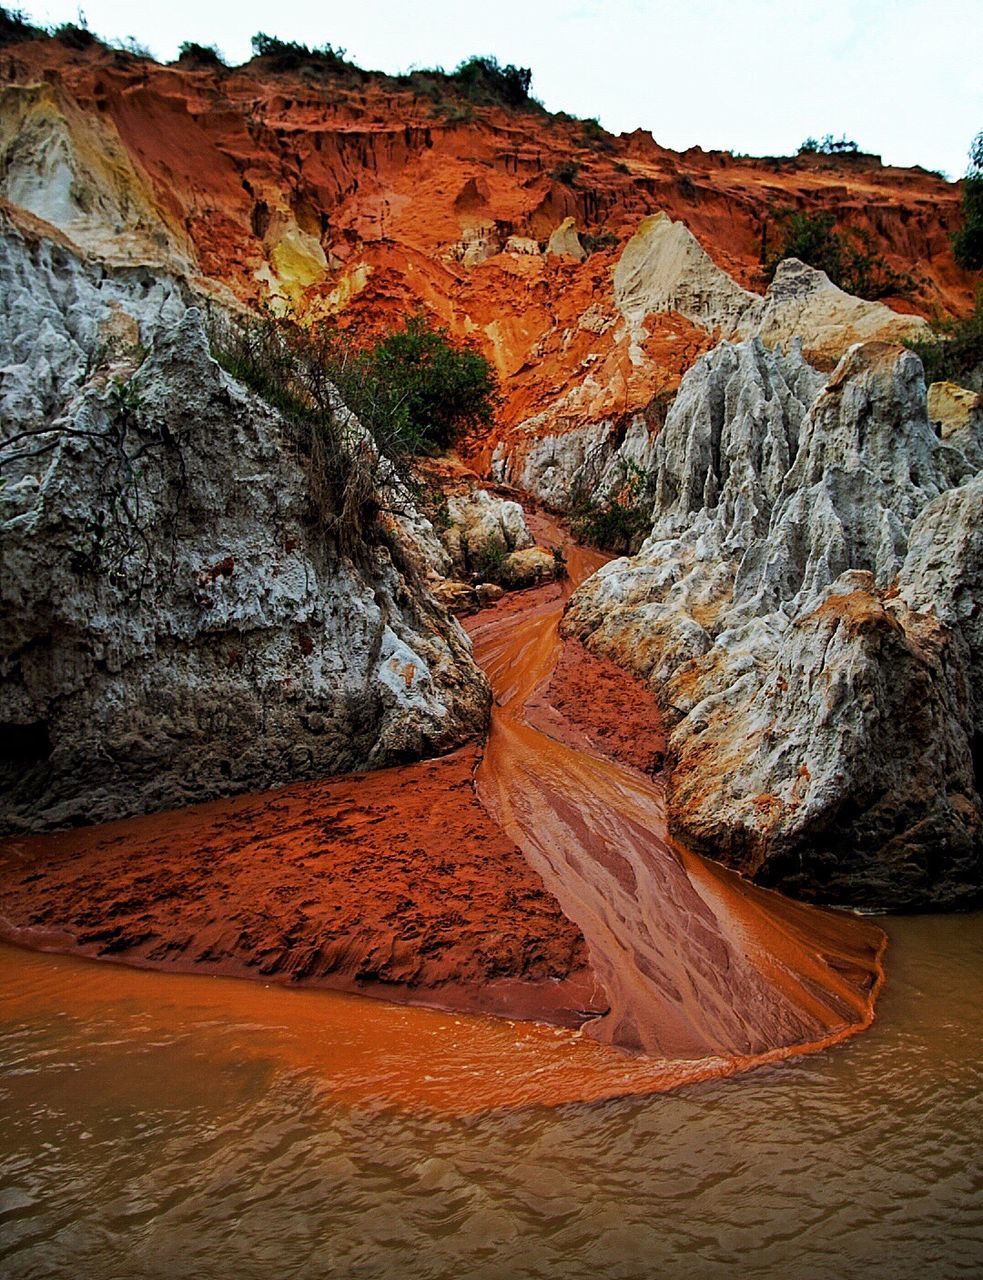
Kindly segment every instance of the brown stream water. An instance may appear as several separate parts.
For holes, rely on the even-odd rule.
[[[136,969],[0,946],[0,1274],[6,1278],[289,1277],[803,1277],[942,1277],[983,1274],[981,915],[890,919],[889,977],[869,1027],[880,934],[872,924],[798,907],[673,848],[665,835],[659,786],[527,721],[522,709],[557,657],[560,602],[552,599],[518,617],[483,615],[473,625],[476,651],[492,676],[499,705],[477,783],[480,794],[585,934],[612,1009],[580,1031],[372,1002],[334,992]],[[607,1047],[610,1041],[644,1047],[652,1057],[632,1057]],[[579,551],[570,565],[576,580],[595,564]],[[753,1073],[717,1079],[759,1062]]]
[[[570,1071],[564,1032],[388,1005],[324,991],[293,990],[226,979],[157,974],[0,946],[0,1272],[6,1279],[124,1280],[153,1277],[265,1280],[269,1277],[488,1278],[792,1277],[796,1280],[931,1280],[983,1274],[983,1061],[981,915],[892,919],[889,975],[872,1029],[832,1050],[667,1093],[589,1104],[495,1108],[466,1118],[450,1115],[442,1104],[520,1079],[525,1072]]]

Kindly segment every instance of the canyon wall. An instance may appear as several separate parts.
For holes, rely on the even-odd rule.
[[[955,905],[976,895],[983,880],[979,682],[983,640],[978,618],[983,574],[983,478],[978,469],[983,413],[957,413],[958,427],[929,420],[923,371],[917,356],[891,343],[869,342],[850,347],[828,381],[807,363],[797,345],[786,356],[757,339],[718,347],[689,370],[654,448],[656,487],[652,532],[637,555],[607,564],[573,595],[565,629],[649,679],[669,722],[667,799],[671,828],[690,845],[766,883],[821,900],[899,908]]]
[[[88,252],[115,264],[152,264],[198,279],[198,288],[371,330],[391,326],[418,307],[485,351],[502,378],[504,401],[495,428],[463,443],[474,464],[561,507],[585,458],[614,485],[628,460],[645,459],[664,404],[693,360],[721,339],[761,335],[769,346],[807,330],[807,355],[830,369],[851,340],[898,337],[921,316],[968,309],[973,280],[953,262],[948,234],[959,222],[959,188],[926,171],[893,169],[866,155],[749,158],[698,149],[674,154],[641,130],[615,138],[592,124],[537,108],[473,105],[445,85],[327,66],[280,70],[263,58],[236,69],[182,62],[166,67],[98,44],[74,50],[56,39],[8,45],[0,57],[0,194],[54,226]],[[887,298],[891,309],[846,298],[815,273],[786,267],[766,295],[762,262],[780,242],[783,210],[833,214],[838,227],[867,235],[890,269],[913,277],[907,296]]]

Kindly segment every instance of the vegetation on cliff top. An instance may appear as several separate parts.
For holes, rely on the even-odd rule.
[[[963,182],[962,203],[964,218],[963,226],[953,235],[953,248],[956,261],[965,268],[971,270],[983,270],[983,130],[972,141],[969,155],[970,163]]]

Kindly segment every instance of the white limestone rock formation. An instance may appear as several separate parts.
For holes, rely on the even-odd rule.
[[[482,487],[448,495],[446,504],[447,526],[439,535],[451,560],[453,569],[464,576],[474,571],[490,548],[498,547],[503,555],[532,546],[535,541],[526,525],[522,507],[518,502],[491,493]]]
[[[644,346],[651,316],[673,312],[717,338],[736,343],[756,337],[769,349],[800,347],[810,364],[830,371],[850,345],[874,340],[894,342],[926,333],[926,322],[919,317],[902,315],[882,304],[853,297],[835,286],[824,273],[793,259],[782,261],[765,296],[743,288],[713,261],[686,226],[661,213],[643,219],[623,249],[613,272],[610,314],[603,308],[606,328],[616,319],[615,340],[625,357],[615,365],[619,379],[629,367],[635,376],[652,366]],[[546,409],[514,427],[495,451],[492,466],[496,478],[522,487],[556,509],[565,510],[589,460],[613,464],[612,480],[627,461],[650,463],[654,414],[634,414],[628,432],[608,414],[598,414],[593,406],[604,399],[594,364],[586,365],[584,377]]]
[[[550,416],[544,414],[539,425],[533,419],[526,423],[528,441],[520,457],[512,456],[506,446],[499,445],[492,456],[491,474],[497,481],[512,483],[524,491],[533,494],[549,508],[560,511],[568,509],[573,495],[585,487],[593,494],[603,496],[621,487],[631,467],[647,472],[651,466],[656,440],[644,415],[635,414],[623,428],[608,418],[557,434],[536,435],[537,425],[549,432]]]
[[[212,359],[195,301],[180,281],[148,271],[88,265],[52,238],[23,236],[7,221],[0,257],[0,406],[5,483],[0,493],[1,826],[34,829],[105,819],[352,769],[373,767],[447,749],[481,731],[490,697],[463,630],[429,596],[411,562],[427,564],[430,552],[419,540],[430,526],[410,510],[386,538],[381,533],[345,554],[312,515],[305,466],[281,417],[222,371]]]
[[[669,724],[667,804],[672,827],[685,841],[763,881],[818,900],[896,907],[961,904],[983,887],[983,816],[980,797],[983,564],[983,481],[964,454],[939,438],[929,424],[921,364],[909,351],[879,343],[851,348],[825,387],[796,350],[785,357],[754,342],[721,346],[687,373],[656,450],[657,495],[652,534],[636,557],[609,563],[573,595],[564,628],[652,681]]]

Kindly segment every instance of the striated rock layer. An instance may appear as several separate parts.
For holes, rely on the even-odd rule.
[[[18,231],[7,219],[0,270],[0,409],[5,483],[2,493],[2,603],[0,619],[3,826],[34,828],[98,820],[447,750],[480,732],[486,721],[489,692],[460,627],[434,604],[411,565],[428,561],[434,531],[410,508],[388,540],[372,531],[348,554],[312,514],[308,474],[282,418],[225,374],[211,358],[200,314],[180,280],[138,268],[111,269],[83,262],[65,245]]]
[[[494,431],[467,442],[477,464],[561,507],[586,453],[639,458],[658,422],[646,412],[656,397],[672,395],[685,368],[719,339],[761,335],[769,346],[800,333],[808,355],[830,367],[853,340],[898,336],[921,323],[918,316],[969,309],[973,279],[954,264],[948,236],[960,218],[958,187],[924,171],[884,167],[873,155],[755,159],[693,149],[674,154],[641,131],[615,138],[584,122],[525,108],[479,107],[455,97],[454,87],[324,66],[282,71],[263,58],[237,69],[179,64],[166,67],[97,45],[74,51],[56,39],[8,45],[0,62],[0,194],[102,261],[183,273],[211,291],[372,330],[393,325],[418,306],[488,354],[503,381],[504,404]],[[884,306],[847,298],[815,271],[785,268],[765,296],[761,259],[774,251],[782,235],[775,209],[832,213],[840,230],[862,232],[894,272],[913,274],[911,293]]]
[[[574,595],[565,629],[649,679],[672,726],[668,741],[670,823],[689,844],[759,879],[811,898],[899,908],[955,905],[970,900],[983,886],[979,681],[983,476],[976,474],[975,420],[966,414],[958,435],[941,439],[929,421],[921,362],[890,343],[866,343],[850,349],[826,384],[795,348],[786,356],[754,340],[705,355],[687,375],[655,448],[657,488],[652,532],[636,557],[608,564]]]

